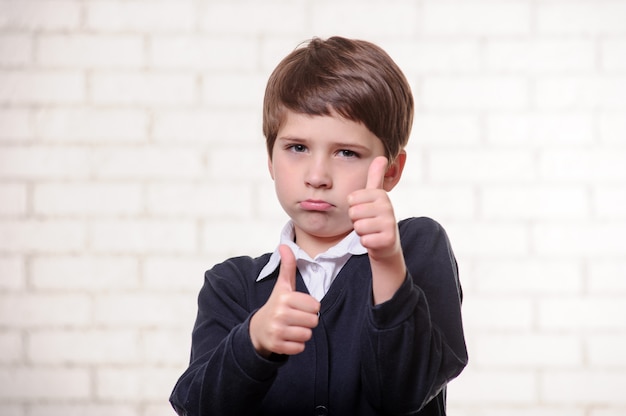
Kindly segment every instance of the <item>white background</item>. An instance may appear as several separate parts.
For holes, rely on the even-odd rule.
[[[237,1],[181,0],[0,0],[0,414],[4,416],[156,416],[173,414],[166,401],[174,383],[186,366],[196,301],[204,270],[231,255],[258,255],[274,248],[285,217],[274,198],[260,127],[262,95],[266,79],[278,61],[304,39],[335,34],[372,40],[387,50],[405,72],[415,90],[416,116],[404,179],[392,194],[398,217],[430,215],[447,228],[460,264],[470,365],[448,390],[451,416],[618,416],[626,412],[626,1],[590,0]]]

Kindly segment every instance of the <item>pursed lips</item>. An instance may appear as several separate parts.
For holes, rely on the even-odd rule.
[[[333,208],[334,205],[326,201],[321,200],[307,199],[308,200],[301,201],[299,205],[303,209],[309,211],[327,211]]]

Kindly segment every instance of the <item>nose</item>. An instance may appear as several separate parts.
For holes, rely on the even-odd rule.
[[[332,187],[332,177],[329,164],[324,158],[313,158],[309,163],[307,168],[305,180],[307,185],[314,188],[328,188]]]

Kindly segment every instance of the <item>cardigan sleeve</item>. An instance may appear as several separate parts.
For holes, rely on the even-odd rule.
[[[460,373],[467,363],[467,354],[461,318],[462,293],[458,278],[457,264],[445,232],[439,224],[428,218],[413,218],[399,223],[402,245],[407,266],[407,278],[391,300],[370,308],[369,319],[365,319],[362,347],[362,379],[372,405],[384,414],[416,414],[445,389],[446,384]]]
[[[192,349],[189,367],[178,380],[170,397],[170,402],[179,415],[195,416],[206,415],[247,415],[255,412],[270,387],[278,369],[284,360],[268,360],[256,353],[249,336],[249,320],[254,311],[249,310],[245,275],[254,267],[250,259],[238,258],[221,264],[206,272],[203,286],[198,297],[198,313],[192,335]]]

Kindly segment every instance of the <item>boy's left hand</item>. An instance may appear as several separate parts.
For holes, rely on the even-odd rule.
[[[356,232],[360,237],[361,243],[368,251],[372,273],[372,295],[375,306],[392,298],[395,293],[402,284],[406,275],[406,267],[400,242],[399,233],[392,204],[383,185],[388,164],[386,157],[376,157],[369,166],[366,188],[350,193],[348,200],[350,206],[349,214]]]
[[[349,215],[353,223],[355,230],[361,239],[361,244],[367,248],[370,259],[381,261],[401,251],[397,225],[392,204],[383,186],[388,163],[387,157],[379,156],[371,162],[368,172],[366,187],[350,194],[348,200],[350,206]]]

